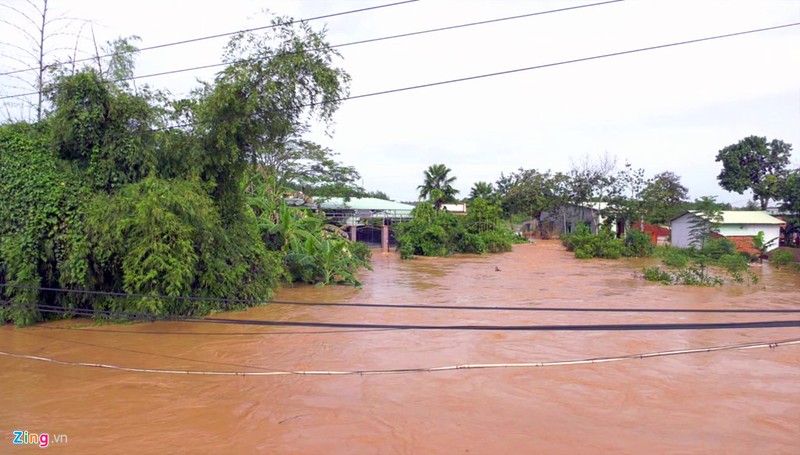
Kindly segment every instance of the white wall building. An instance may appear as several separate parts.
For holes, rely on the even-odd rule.
[[[774,239],[768,250],[778,248],[778,240],[780,233],[780,227],[785,222],[762,211],[722,211],[722,220],[718,222],[718,233],[725,237],[755,237],[760,232],[764,232],[764,240],[768,242]],[[693,241],[691,233],[693,225],[701,215],[695,211],[688,211],[677,217],[672,219],[670,224],[671,230],[671,244],[678,247],[687,248],[692,246]]]

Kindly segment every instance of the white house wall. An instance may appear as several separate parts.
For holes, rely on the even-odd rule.
[[[760,232],[764,232],[764,240],[768,242],[779,237],[780,233],[780,229],[779,225],[724,225],[719,228],[719,234],[727,237],[736,236],[746,236],[755,237]],[[770,251],[778,247],[778,240],[776,240],[766,251]]]
[[[670,223],[671,233],[671,245],[676,247],[687,248],[691,247],[692,239],[691,235],[692,223],[696,217],[691,214],[687,213],[675,219]]]
[[[721,225],[718,230],[718,233],[726,237],[737,236],[747,236],[754,237],[760,232],[764,232],[764,238],[766,242],[779,237],[780,233],[780,229],[779,225],[769,225],[751,224],[735,225],[731,224],[729,225]],[[696,219],[695,215],[687,213],[675,219],[671,223],[671,244],[677,247],[686,248],[691,247],[692,240],[691,233],[693,220]],[[769,251],[778,247],[777,241],[770,246]]]

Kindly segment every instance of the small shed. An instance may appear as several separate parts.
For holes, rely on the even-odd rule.
[[[752,246],[752,238],[757,236],[759,232],[764,232],[764,240],[768,242],[775,239],[768,251],[778,247],[777,239],[779,238],[781,225],[785,222],[770,215],[764,211],[722,211],[718,226],[717,232],[720,236],[728,238],[734,242],[739,250],[747,250],[743,247],[748,243]],[[671,242],[673,246],[686,248],[696,246],[691,234],[692,229],[699,218],[708,223],[707,218],[697,211],[687,211],[671,220]]]
[[[590,229],[592,233],[597,233],[605,220],[601,214],[607,205],[605,202],[591,202],[584,205],[565,204],[552,210],[542,212],[538,221],[534,219],[523,222],[522,229],[524,233],[536,231],[544,238],[555,236],[566,233],[570,233],[581,223],[586,224]]]

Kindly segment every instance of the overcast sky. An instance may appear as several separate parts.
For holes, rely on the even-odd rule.
[[[652,175],[668,169],[680,175],[691,196],[718,195],[721,200],[744,206],[748,197],[720,190],[716,178],[721,166],[714,160],[718,150],[750,134],[781,139],[794,145],[793,165],[800,163],[800,26],[785,29],[553,67],[348,101],[337,112],[333,138],[316,131],[310,138],[339,153],[340,160],[358,169],[368,190],[382,190],[397,200],[415,200],[424,169],[436,162],[449,166],[463,197],[475,181],[491,181],[520,167],[567,172],[573,159],[607,153]],[[623,2],[411,37],[341,48],[342,60],[335,62],[352,76],[351,95],[355,95],[539,65],[759,28],[800,22],[800,0],[711,1],[707,0],[629,0]],[[188,2],[173,0],[125,2],[90,0],[49,0],[52,13],[92,20],[98,41],[139,34],[141,47],[266,25],[269,19],[260,12],[265,6],[276,14],[305,18],[389,3],[393,0],[237,0]],[[422,0],[412,3],[311,22],[316,28],[327,26],[329,42],[335,44],[584,4],[593,1]],[[225,38],[143,52],[137,58],[137,75],[141,75],[219,62]],[[181,96],[197,85],[195,79],[213,79],[213,70],[138,80]],[[0,42],[19,42],[19,34],[0,22]],[[0,96],[17,92],[7,79],[1,79]],[[19,64],[3,58],[0,71],[19,68]],[[0,4],[24,8],[24,0],[0,0]],[[14,15],[5,8],[0,17],[11,21]]]

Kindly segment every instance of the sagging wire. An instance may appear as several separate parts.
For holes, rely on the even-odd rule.
[[[764,348],[774,349],[780,346],[796,345],[800,343],[800,338],[773,341],[748,343],[699,348],[652,352],[611,357],[603,357],[574,360],[513,363],[467,364],[420,368],[383,369],[365,370],[312,370],[240,371],[211,371],[139,368],[97,363],[67,361],[44,357],[0,351],[0,355],[14,358],[38,361],[67,366],[72,366],[96,368],[137,373],[183,375],[222,376],[287,376],[291,375],[312,376],[386,375],[397,374],[430,373],[453,371],[486,369],[529,368],[594,364],[660,357],[725,351],[746,350]]]

